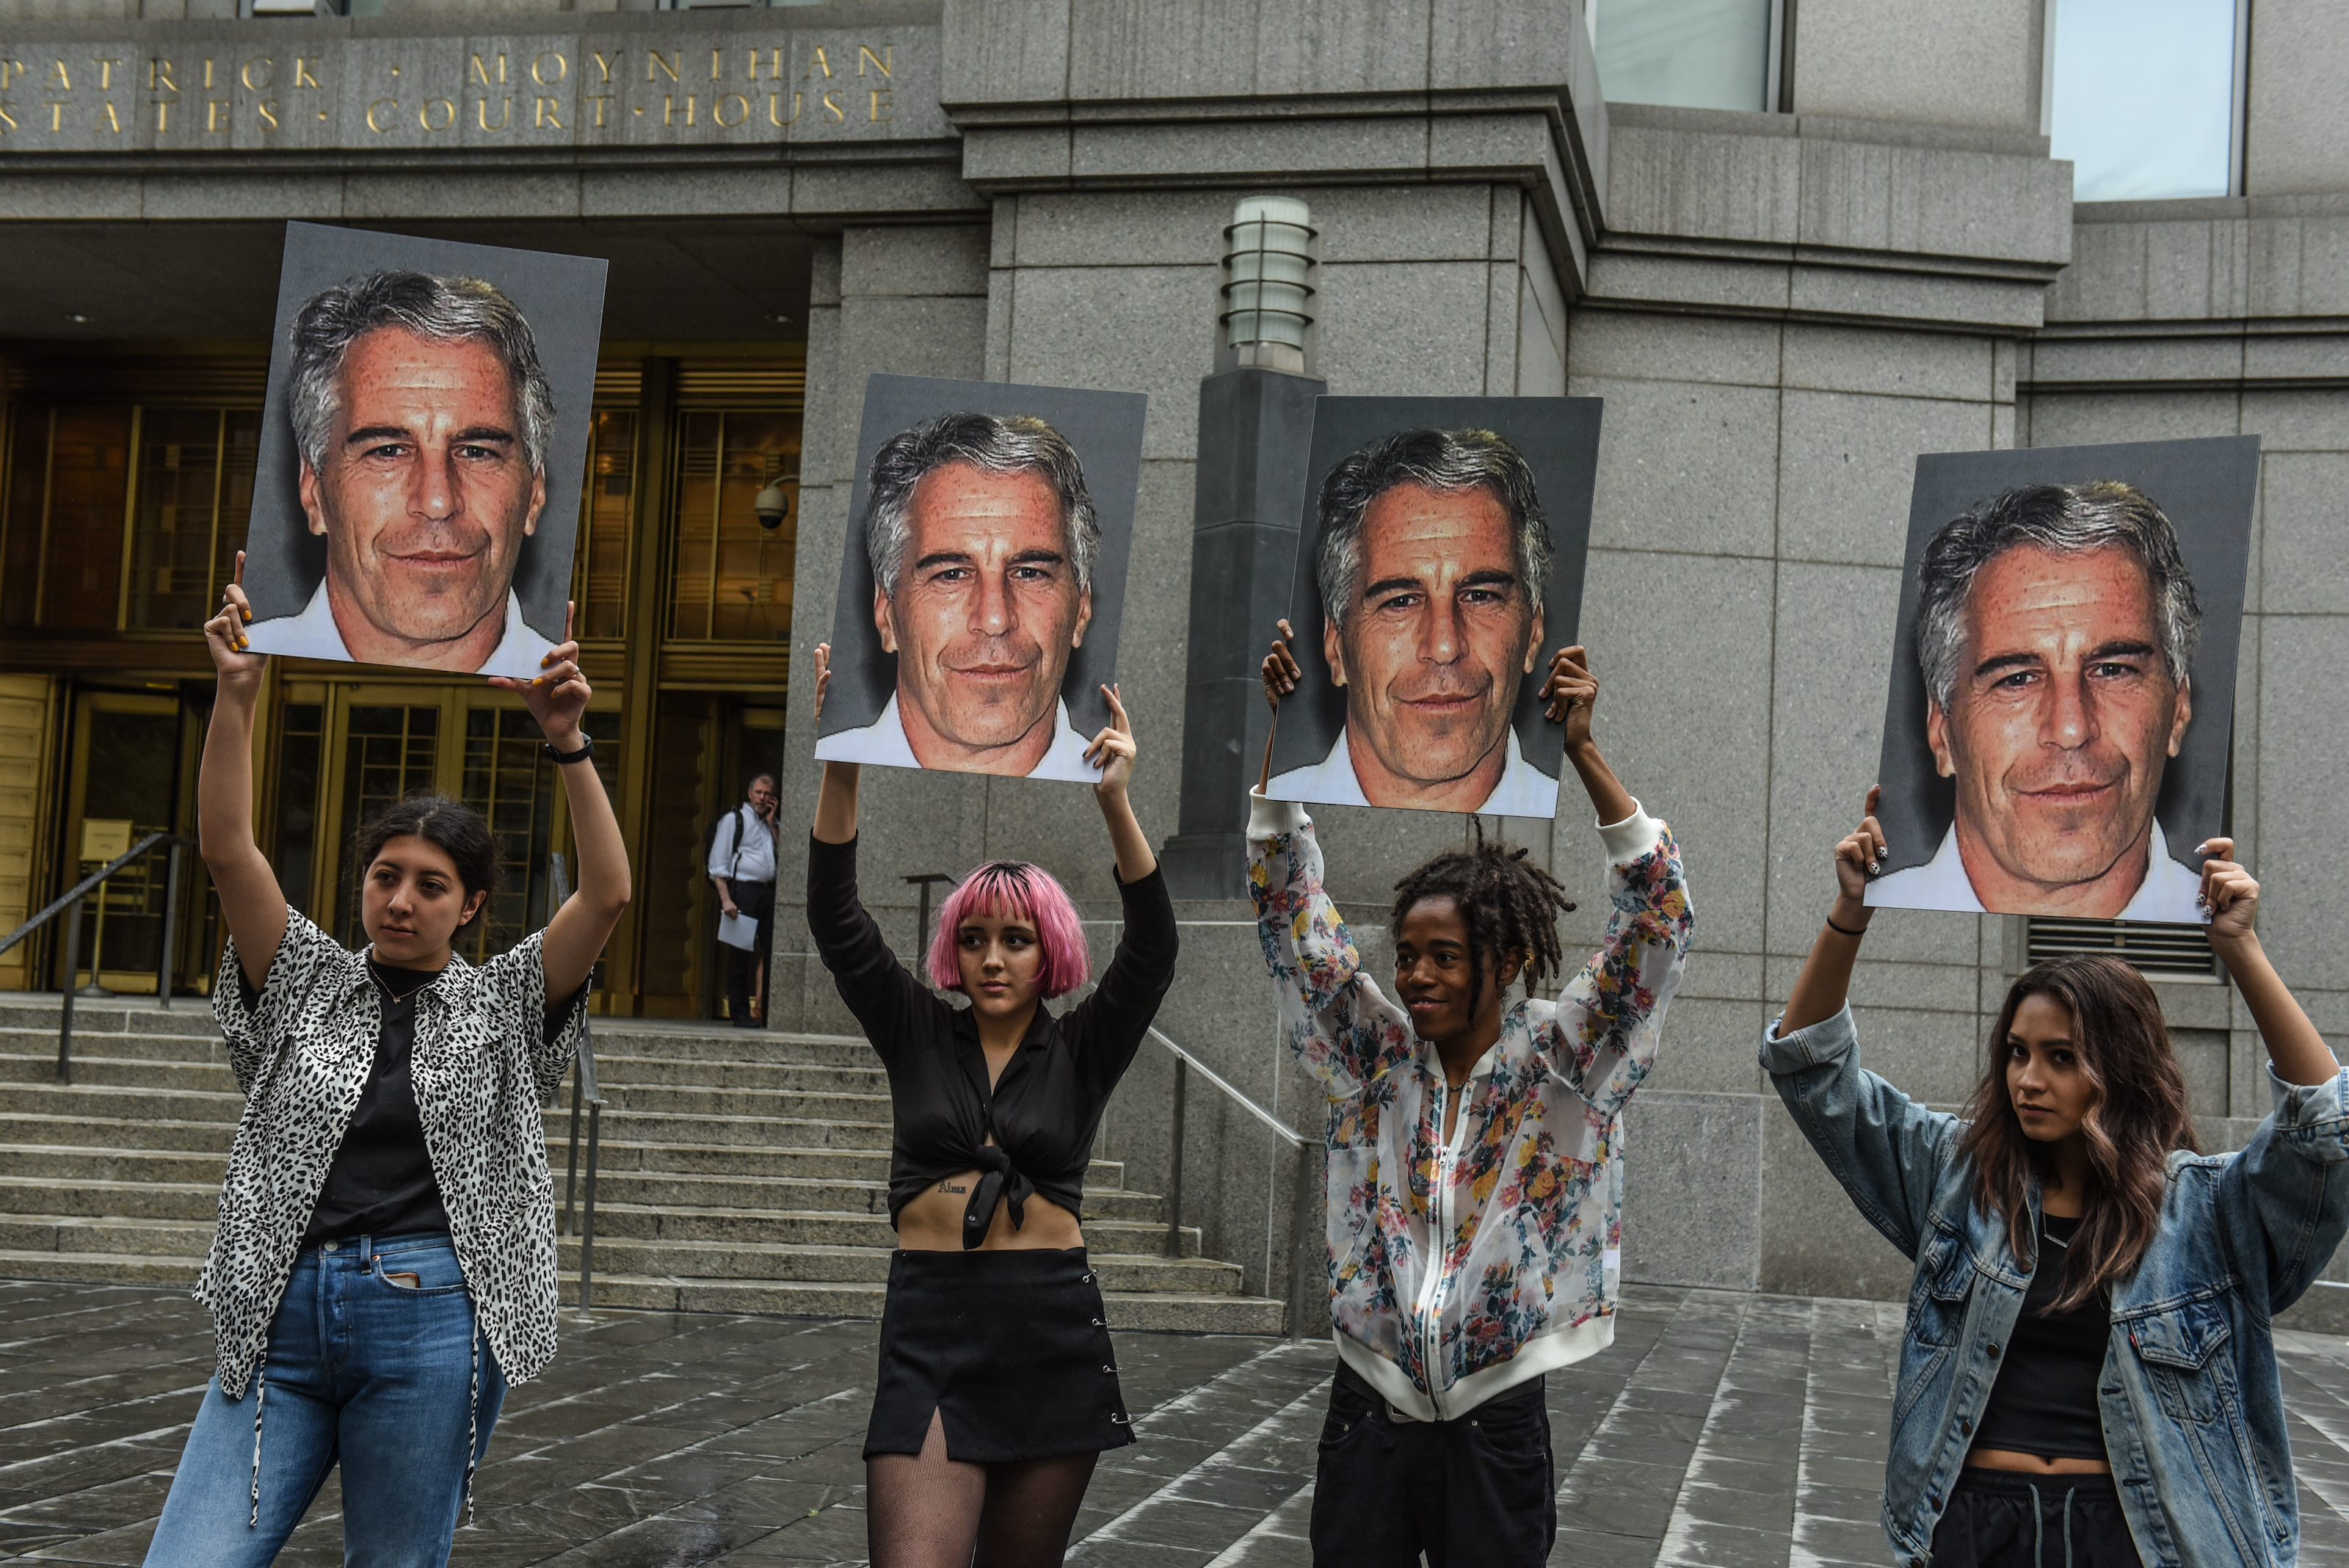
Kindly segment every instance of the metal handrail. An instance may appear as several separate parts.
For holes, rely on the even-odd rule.
[[[1184,1183],[1184,1150],[1188,1079],[1194,1072],[1274,1135],[1289,1145],[1297,1155],[1289,1296],[1287,1314],[1291,1340],[1301,1340],[1309,1282],[1320,1277],[1325,1241],[1316,1178],[1321,1174],[1324,1153],[1322,1142],[1299,1133],[1153,1025],[1146,1035],[1175,1057],[1174,1098],[1170,1125],[1172,1145],[1165,1199],[1167,1217],[1164,1256],[1180,1257]]]
[[[170,845],[157,976],[159,1005],[167,1010],[171,1004],[178,900],[183,849],[194,841],[179,835],[160,831],[150,834],[103,867],[87,877],[4,938],[0,938],[0,954],[5,954],[60,914],[67,915],[64,975],[62,986],[57,1083],[70,1085],[70,1048],[77,992],[74,982],[79,965],[79,915],[84,899],[115,874],[160,844]],[[94,966],[103,959],[94,955]]]
[[[580,1042],[573,1078],[564,1230],[579,1236],[581,1243],[579,1312],[592,1311],[593,1263],[600,1121],[600,1112],[608,1103],[600,1093],[590,1022],[583,1014]],[[559,909],[570,895],[564,857],[559,853],[550,855],[550,884],[554,907]],[[585,1108],[587,1144],[583,1220],[577,1204],[580,1171],[580,1140],[583,1103]]]

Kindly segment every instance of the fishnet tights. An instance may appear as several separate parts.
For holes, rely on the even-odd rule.
[[[877,1455],[867,1460],[868,1548],[872,1568],[1059,1568],[1097,1457],[1092,1454],[984,1465],[949,1459],[941,1419],[935,1411],[920,1456]]]

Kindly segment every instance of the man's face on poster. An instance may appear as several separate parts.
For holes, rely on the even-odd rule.
[[[898,695],[909,734],[940,740],[975,771],[1027,772],[1039,734],[1050,740],[1070,655],[1081,642],[1092,615],[1091,594],[1078,585],[1061,496],[1045,478],[1031,472],[992,473],[969,463],[954,462],[927,473],[915,485],[907,513],[907,543],[895,585],[876,585],[874,614],[884,649],[897,656]]]
[[[516,387],[507,365],[493,348],[478,340],[446,341],[384,327],[351,344],[336,379],[336,405],[321,470],[304,462],[299,494],[312,531],[328,540],[327,587],[339,618],[353,609],[388,640],[418,648],[460,639],[502,612],[523,539],[533,532],[546,498],[543,472],[534,472],[523,445]]]
[[[2190,691],[2172,679],[2164,653],[2160,615],[2147,571],[2128,551],[2116,546],[2064,554],[2025,545],[2009,548],[1978,571],[1962,611],[1963,650],[1948,708],[1929,702],[1928,736],[1940,773],[1956,781],[1956,814],[1961,850],[1988,857],[2007,877],[2050,889],[2095,880],[2147,842],[2167,759],[2178,753],[2191,716]]]
[[[1388,775],[1430,786],[1461,779],[1504,749],[1521,680],[1531,670],[1543,636],[1543,617],[1535,609],[1519,568],[1515,527],[1506,504],[1489,489],[1436,490],[1408,483],[1381,493],[1364,511],[1358,585],[1340,626],[1324,625],[1324,651],[1334,678],[1346,690],[1349,743],[1360,775],[1366,752]]]

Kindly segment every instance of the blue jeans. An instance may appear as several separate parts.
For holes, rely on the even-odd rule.
[[[357,1568],[444,1568],[472,1466],[484,1455],[505,1391],[505,1383],[478,1327],[455,1252],[445,1233],[328,1243],[301,1254],[273,1323],[265,1367],[242,1400],[228,1399],[215,1376],[205,1393],[145,1562],[152,1568],[257,1568],[272,1563],[337,1461],[341,1461],[346,1563]]]

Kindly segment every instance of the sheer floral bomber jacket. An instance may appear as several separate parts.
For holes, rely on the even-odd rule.
[[[1327,1274],[1339,1354],[1401,1414],[1422,1420],[1455,1418],[1516,1385],[1596,1353],[1611,1343],[1618,1291],[1624,1106],[1654,1063],[1664,1012],[1682,973],[1693,918],[1678,849],[1667,827],[1637,808],[1626,821],[1603,826],[1612,910],[1603,944],[1553,1002],[1527,998],[1506,1009],[1499,1039],[1454,1092],[1433,1046],[1417,1041],[1407,1013],[1366,976],[1345,924],[1323,888],[1321,857],[1309,819],[1297,805],[1255,797],[1248,833],[1251,889],[1285,1041],[1328,1096]],[[1444,1138],[1447,1095],[1463,1096],[1453,1137]]]

